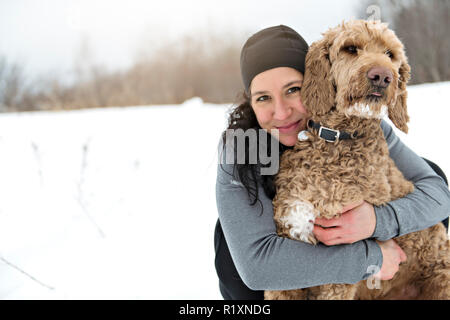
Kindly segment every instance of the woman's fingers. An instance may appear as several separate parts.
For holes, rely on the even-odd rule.
[[[400,261],[402,262],[406,262],[407,258],[406,254],[399,246],[400,256]]]
[[[324,228],[320,226],[316,225],[315,224],[313,231],[314,234],[317,240],[327,245],[332,245],[340,243],[339,241],[341,240],[341,235],[340,237],[341,232],[340,228],[336,227],[337,228]]]
[[[328,246],[340,244],[350,244],[356,242],[355,238],[352,234],[347,232],[345,228],[342,227],[324,228],[318,225],[315,225],[313,231],[314,234],[317,240]]]
[[[339,237],[322,243],[326,244],[324,245],[331,246],[340,244],[344,244],[345,243],[343,239]]]
[[[315,224],[324,227],[328,227],[326,228],[341,226],[343,222],[341,217],[337,218],[328,219],[320,218],[316,218],[314,222]]]
[[[342,211],[339,213],[343,213],[353,209],[363,204],[365,202],[363,200],[353,203],[347,205],[343,207]]]
[[[381,280],[389,280],[393,278],[395,274],[399,269],[399,263],[406,261],[406,254],[398,245],[393,239],[385,241],[377,241],[380,247],[383,256],[383,260],[380,272],[379,271],[379,276]]]

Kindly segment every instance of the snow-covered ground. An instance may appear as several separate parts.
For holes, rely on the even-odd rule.
[[[217,216],[215,200],[216,149],[221,131],[225,128],[228,105],[204,104],[198,97],[179,105],[96,109],[61,112],[0,114],[0,299],[221,299],[214,264],[213,232]],[[417,153],[434,161],[450,176],[448,137],[450,82],[409,87],[410,134],[400,137]]]

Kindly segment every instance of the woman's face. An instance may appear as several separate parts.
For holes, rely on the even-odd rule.
[[[261,128],[265,129],[270,133],[270,129],[279,129],[279,140],[283,145],[292,146],[296,143],[298,133],[306,128],[307,113],[301,101],[300,95],[303,79],[303,74],[295,69],[288,67],[279,67],[262,72],[254,77],[250,86],[252,108],[256,115],[257,120]]]

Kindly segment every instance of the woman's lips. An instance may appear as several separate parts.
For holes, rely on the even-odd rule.
[[[298,126],[301,121],[301,118],[299,121],[289,124],[285,126],[279,127],[275,127],[278,129],[280,133],[285,133],[283,134],[295,132]]]

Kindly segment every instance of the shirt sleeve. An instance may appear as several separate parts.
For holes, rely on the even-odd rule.
[[[414,183],[414,191],[402,198],[390,202],[383,206],[375,206],[376,222],[376,226],[373,237],[379,240],[386,240],[413,232],[425,229],[438,223],[448,217],[450,210],[450,192],[443,179],[438,175],[434,171],[427,163],[404,144],[401,141],[395,134],[391,126],[383,120],[381,124],[389,149],[390,155],[398,168],[403,174],[406,179]]]
[[[258,182],[258,194],[261,204],[250,206],[250,199],[246,190],[233,172],[233,165],[222,162],[218,167],[216,185],[216,200],[219,217],[231,255],[239,274],[246,285],[253,290],[285,290],[302,288],[331,283],[355,283],[365,279],[369,276],[382,265],[382,254],[379,245],[373,240],[364,240],[352,244],[340,245],[328,247],[322,244],[314,245],[281,237],[276,234],[276,227],[273,218],[273,208],[272,201],[266,195]]]

